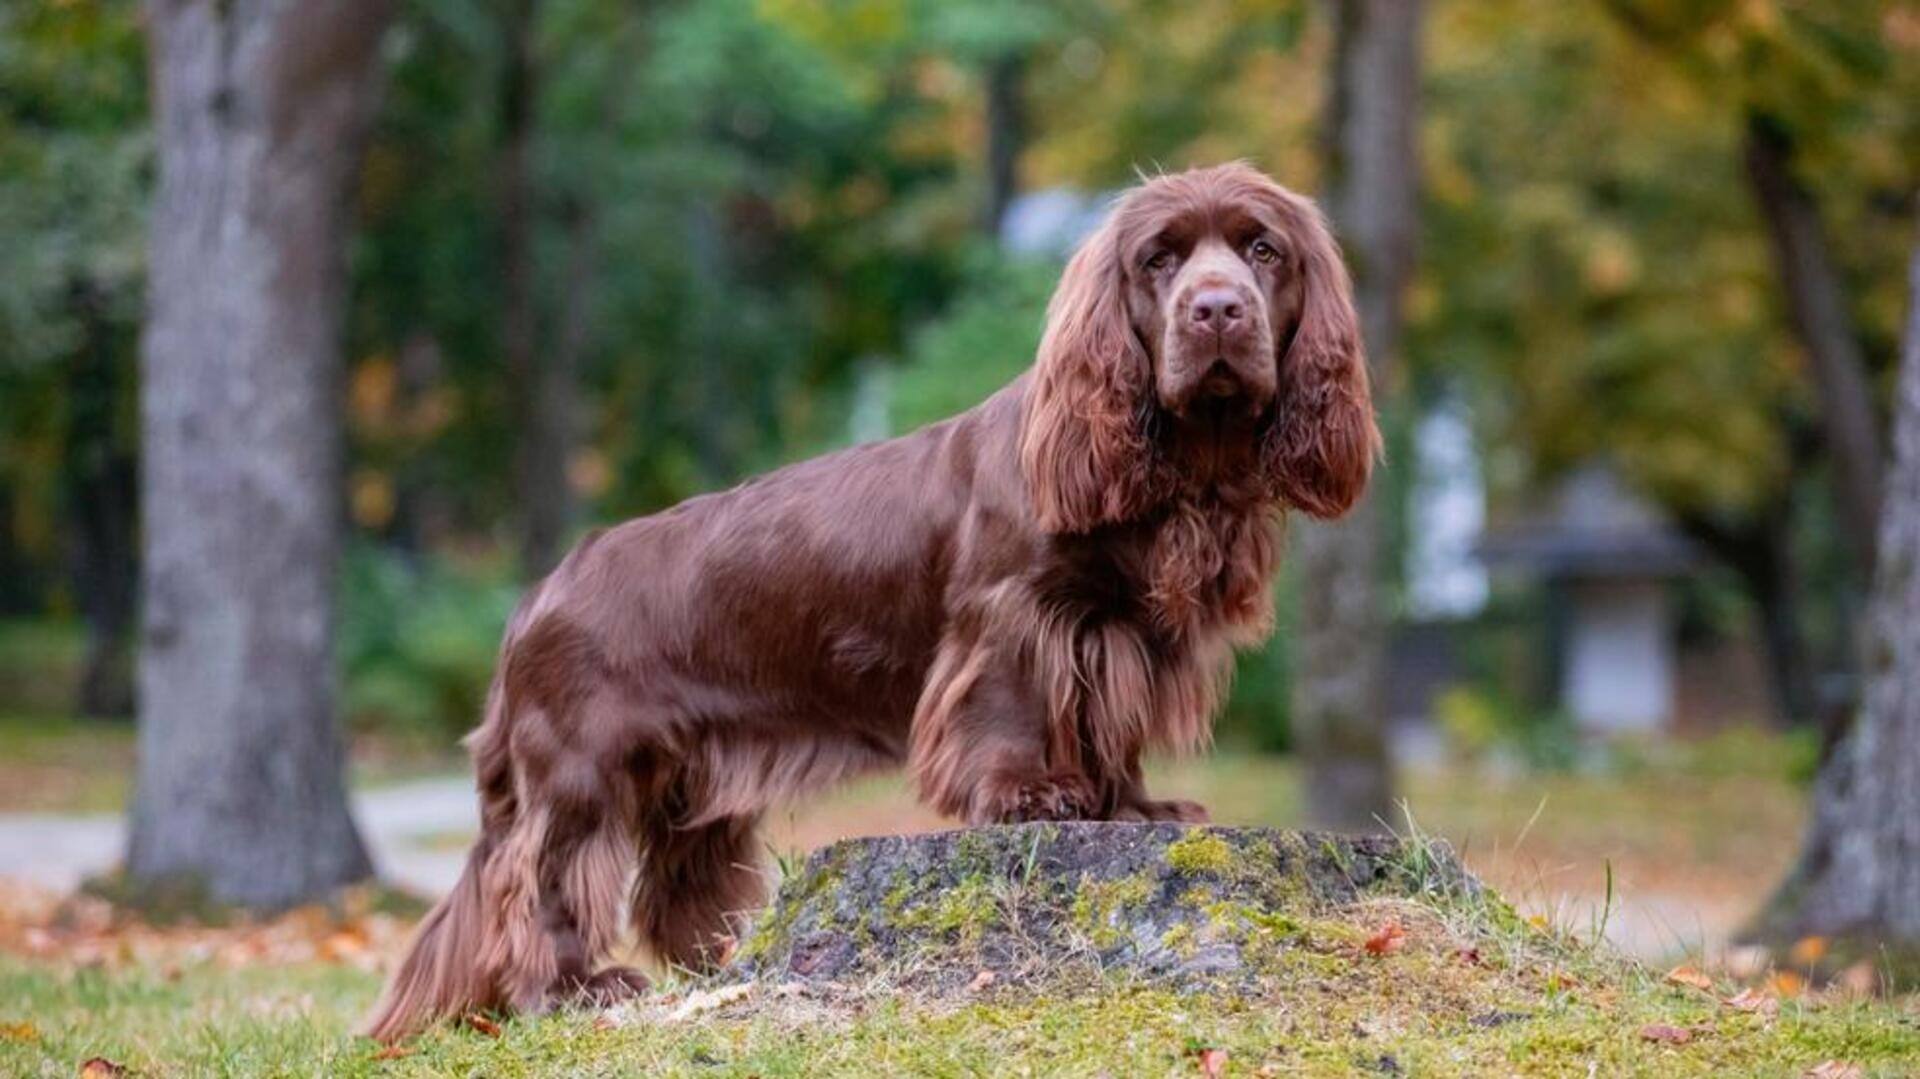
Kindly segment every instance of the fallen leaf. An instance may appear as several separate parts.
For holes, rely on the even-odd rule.
[[[1713,983],[1710,977],[1690,966],[1680,965],[1667,972],[1664,979],[1669,983],[1708,992],[1712,991]]]
[[[82,1063],[79,1070],[80,1079],[118,1079],[129,1074],[125,1066],[102,1057],[93,1057]]]
[[[1641,1028],[1639,1035],[1644,1041],[1676,1045],[1684,1044],[1692,1040],[1693,1035],[1690,1029],[1663,1024],[1650,1024]]]
[[[501,1037],[502,1031],[500,1025],[489,1018],[479,1013],[470,1013],[464,1017],[463,1022],[469,1027],[479,1033],[488,1037]]]
[[[371,1059],[378,1060],[392,1060],[404,1058],[412,1054],[415,1050],[408,1046],[397,1044],[392,1044],[383,1047],[372,1055]]]
[[[1789,958],[1795,965],[1811,967],[1827,954],[1829,942],[1827,937],[1816,935],[1810,935],[1800,939],[1793,944],[1789,952]]]
[[[36,1026],[31,1022],[18,1022],[0,1023],[0,1041],[21,1042],[32,1042],[39,1040],[39,1033]]]
[[[1219,1079],[1223,1074],[1229,1058],[1228,1050],[1220,1048],[1202,1048],[1195,1053],[1202,1073],[1208,1079]]]
[[[1871,961],[1862,960],[1844,969],[1838,977],[1838,984],[1846,991],[1857,996],[1872,996],[1880,986],[1879,977]]]
[[[1808,1069],[1803,1073],[1806,1079],[1864,1079],[1865,1071],[1862,1066],[1838,1060],[1827,1060]]]
[[[1795,972],[1782,970],[1773,973],[1770,980],[1773,990],[1782,997],[1796,997],[1803,993],[1806,987],[1806,980]]]
[[[332,960],[341,960],[359,956],[367,950],[367,939],[364,933],[355,929],[346,929],[329,934],[321,943],[320,952],[324,958]]]
[[[968,992],[977,993],[982,991],[992,985],[997,979],[997,975],[994,971],[983,969],[976,974],[968,984]]]
[[[1396,921],[1387,923],[1366,940],[1364,947],[1367,953],[1374,956],[1384,956],[1401,950],[1405,943],[1405,929]]]
[[[1770,1016],[1778,1013],[1780,1000],[1772,992],[1749,987],[1724,1001],[1726,1005],[1740,1011]]]
[[[753,993],[755,987],[750,982],[690,993],[686,999],[667,1016],[667,1021],[674,1022],[682,1021],[704,1011],[711,1010],[742,999]]]

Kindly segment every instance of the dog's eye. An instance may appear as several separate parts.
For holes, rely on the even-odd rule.
[[[1173,256],[1171,252],[1165,249],[1156,252],[1144,261],[1145,270],[1156,272],[1166,269],[1173,262]]]
[[[1279,251],[1271,244],[1263,239],[1254,241],[1249,248],[1249,252],[1252,258],[1261,263],[1274,263],[1279,257]]]

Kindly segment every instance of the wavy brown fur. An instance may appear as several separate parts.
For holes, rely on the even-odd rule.
[[[765,809],[849,776],[905,761],[927,803],[969,823],[1045,818],[1203,819],[1200,806],[1149,799],[1141,780],[1142,753],[1204,746],[1235,649],[1265,637],[1284,509],[1337,516],[1362,493],[1378,443],[1346,273],[1315,208],[1243,165],[1159,177],[1128,194],[1071,261],[1052,303],[1036,367],[973,410],[905,437],[824,456],[589,537],[523,603],[509,625],[485,723],[471,737],[484,829],[457,888],[430,914],[367,1030],[387,1041],[473,1008],[545,1009],[573,999],[614,999],[646,984],[636,972],[594,967],[631,930],[665,963],[704,969],[724,955],[738,918],[762,899],[754,831]]]

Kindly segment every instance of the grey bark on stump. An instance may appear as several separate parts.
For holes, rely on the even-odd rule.
[[[1894,409],[1893,456],[1881,496],[1877,569],[1862,662],[1865,693],[1853,729],[1829,757],[1816,783],[1812,816],[1799,859],[1762,919],[1761,933],[1782,940],[1811,934],[1868,939],[1912,953],[1920,952],[1920,247],[1917,243],[1909,265],[1909,302]]]
[[[387,0],[152,0],[147,11],[160,167],[151,234],[148,310],[142,349],[143,618],[139,681],[139,756],[127,868],[136,888],[174,881],[202,889],[213,900],[267,908],[293,904],[370,875],[369,859],[348,810],[333,690],[334,577],[340,543],[341,325],[352,183],[379,88],[378,46],[392,9]]]
[[[1331,5],[1335,34],[1327,119],[1329,179],[1324,200],[1354,271],[1356,299],[1377,396],[1390,391],[1401,342],[1403,297],[1413,269],[1418,220],[1417,123],[1423,5],[1419,0],[1337,0]],[[1393,786],[1387,749],[1384,683],[1386,623],[1379,588],[1382,520],[1377,493],[1371,492],[1339,523],[1299,522],[1292,558],[1301,585],[1292,715],[1296,742],[1307,773],[1307,809],[1314,823],[1330,828],[1374,830],[1392,819]]]

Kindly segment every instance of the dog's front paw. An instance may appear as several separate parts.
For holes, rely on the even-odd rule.
[[[1084,820],[1096,815],[1098,800],[1092,784],[1084,777],[1072,774],[1059,774],[1046,777],[1008,780],[988,792],[974,823],[1017,823],[1035,821]]]
[[[608,1007],[640,996],[647,992],[651,982],[641,971],[630,967],[610,966],[580,980],[564,995],[572,1001],[586,1007]]]

